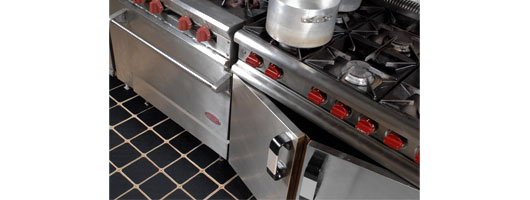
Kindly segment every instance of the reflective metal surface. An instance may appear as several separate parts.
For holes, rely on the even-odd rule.
[[[362,0],[341,0],[341,2],[339,8],[339,12],[351,12],[357,10],[360,6],[362,2]]]
[[[161,0],[168,9],[172,10],[180,15],[186,15],[192,19],[193,23],[206,26],[213,32],[226,38],[232,38],[234,33],[242,27],[244,21],[240,18],[232,14],[225,10],[221,7],[212,3],[212,2],[204,0]]]
[[[299,177],[293,176],[299,173],[292,167],[298,163],[295,159],[300,156],[305,145],[306,136],[264,95],[260,92],[255,90],[242,81],[237,75],[233,75],[233,81],[230,135],[229,158],[229,162],[234,169],[249,188],[257,199],[285,199],[293,196],[287,193],[290,191],[297,191],[295,187]],[[267,169],[268,154],[271,140],[280,133],[289,133],[292,145],[291,151],[285,148],[281,148],[278,159],[283,161],[286,169],[283,178],[275,180],[268,174]]]
[[[124,8],[111,16],[110,28],[113,48],[115,53],[116,73],[119,79],[131,86],[137,93],[190,132],[223,157],[227,158],[230,99],[230,74],[224,71],[224,65],[227,59],[196,43],[190,38],[180,33],[168,24],[147,12],[140,7],[125,1],[121,1]]]
[[[338,138],[349,144],[382,165],[416,186],[419,186],[419,167],[411,160],[399,153],[387,147],[382,143],[371,137],[364,135],[343,121],[339,120],[328,112],[295,93],[293,91],[279,83],[274,81],[245,63],[239,60],[232,68],[232,72],[246,82],[251,85],[280,102],[324,129]],[[232,134],[231,140],[233,140]]]
[[[120,80],[126,84],[126,85],[133,86],[132,75],[132,65],[131,60],[133,60],[132,54],[129,53],[129,49],[134,49],[133,45],[123,38],[128,37],[128,33],[121,30],[110,22],[110,37],[114,39],[111,40],[113,49],[114,63],[114,75]],[[124,22],[126,21],[127,14],[126,9],[122,7],[120,11],[120,9],[109,17],[115,21],[118,20]]]
[[[285,77],[283,80],[295,82],[295,84],[288,84],[292,87],[298,87],[303,89],[294,88],[297,90],[305,90],[310,91],[311,86],[315,87],[331,96],[337,97],[337,100],[349,106],[354,110],[378,122],[379,126],[387,128],[398,133],[407,139],[410,144],[419,144],[419,124],[417,120],[405,114],[399,112],[388,107],[382,106],[377,102],[365,96],[358,92],[353,88],[341,83],[337,80],[295,59],[289,54],[262,40],[257,36],[245,30],[241,30],[235,33],[234,40],[240,45],[240,49],[245,48],[261,56],[265,60],[269,60],[270,62],[282,67],[284,71]],[[288,80],[286,79],[289,72],[289,76]],[[304,85],[296,84],[297,83],[305,84]],[[313,84],[308,86],[307,83]]]
[[[329,0],[325,1],[311,0],[269,0],[266,23],[266,29],[268,34],[277,41],[293,47],[306,48],[318,47],[325,44],[331,40],[337,15],[340,0]]]
[[[326,159],[327,155],[319,151],[315,151],[311,156],[307,163],[307,164],[304,168],[303,175],[301,181],[299,192],[299,199],[315,199],[316,194],[321,184],[322,176],[322,166]]]
[[[304,165],[301,170],[305,172],[304,177],[299,185],[299,199],[397,199],[419,199],[419,191],[405,184],[397,177],[385,170],[372,165],[364,161],[313,141],[310,141],[305,153]]]
[[[285,164],[285,162],[280,159],[280,150],[284,147],[286,151],[290,151],[292,148],[292,141],[291,137],[295,138],[297,136],[292,136],[292,133],[288,132],[284,132],[286,133],[281,133],[273,138],[270,143],[269,148],[267,162],[267,171],[272,178],[277,181],[278,180],[284,178],[286,173],[287,167]]]

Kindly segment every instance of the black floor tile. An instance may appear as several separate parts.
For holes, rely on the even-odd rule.
[[[126,90],[124,87],[119,87],[110,91],[110,95],[116,100],[119,102],[123,102],[123,101],[135,96],[136,94],[133,90],[133,89]]]
[[[214,161],[218,158],[219,158],[219,155],[212,150],[210,148],[203,144],[186,156],[189,158],[199,166],[199,167],[204,168]]]
[[[168,145],[169,144],[165,144],[151,152],[146,155],[157,165],[157,166],[162,168],[180,157],[180,153],[179,153]]]
[[[183,131],[184,129],[172,120],[170,118],[162,123],[153,128],[155,129],[154,130],[166,139],[169,139],[175,135]]]
[[[122,104],[125,108],[134,114],[137,114],[151,107],[153,107],[149,104],[146,104],[146,102],[142,97],[138,96],[137,96],[130,100],[129,100]]]
[[[222,189],[220,190],[210,197],[209,199],[214,200],[222,200],[235,199],[224,190]]]
[[[187,180],[198,172],[199,172],[199,169],[198,169],[186,159],[180,159],[180,160],[167,167],[164,171],[174,180],[178,183],[181,184]]]
[[[235,172],[226,160],[221,160],[223,161],[218,161],[206,169],[206,172],[218,182],[221,184],[223,184],[235,175],[237,174]]]
[[[239,199],[247,199],[251,197],[252,195],[252,194],[240,178],[241,177],[236,177],[236,178],[226,185],[225,188],[226,189],[236,197]]]
[[[158,199],[166,195],[166,199],[203,199],[209,195],[212,195],[210,199],[233,199],[232,194],[242,198],[251,194],[241,180],[227,183],[229,179],[233,177],[235,173],[226,160],[218,160],[219,156],[205,145],[201,145],[201,141],[196,138],[153,106],[144,104],[145,100],[136,94],[132,89],[128,90],[123,89],[124,84],[114,77],[110,77],[109,82],[111,88],[109,102],[110,125],[115,127],[109,130],[109,149],[116,148],[109,152],[110,164],[109,162],[110,184],[110,198],[114,199],[123,194],[119,199]],[[151,163],[147,158],[139,158],[142,152],[153,151],[146,155],[156,164]],[[219,187],[216,182],[229,184],[223,189],[213,192]],[[132,189],[133,182],[137,184],[144,182],[139,189]],[[186,182],[183,189],[176,189],[176,182],[181,184]],[[187,153],[190,160],[181,157],[180,152]],[[211,164],[207,169],[200,171],[195,164],[203,168]],[[168,144],[164,144],[157,148],[164,141],[173,138]],[[129,143],[124,143],[124,139],[135,138]],[[165,174],[158,173],[160,169],[164,168]],[[138,115],[132,118],[130,113]],[[119,173],[116,167],[122,168]],[[134,159],[138,160],[131,164]],[[145,131],[149,128],[153,130]],[[127,167],[122,167],[130,163]]]
[[[126,191],[130,189],[133,185],[124,177],[119,173],[116,173],[109,177],[109,187],[110,191],[109,196],[112,200],[113,199],[117,197]]]
[[[165,198],[167,200],[191,200],[192,198],[181,190],[182,189],[178,189],[176,190]]]
[[[201,141],[196,138],[188,132],[186,131],[170,141],[169,143],[179,150],[179,151],[183,153],[187,153],[192,149],[201,144]]]
[[[114,125],[126,119],[131,116],[127,111],[120,106],[117,106],[109,110],[109,123],[110,125]]]
[[[218,185],[216,184],[203,174],[198,174],[198,175],[184,185],[183,188],[191,194],[194,198],[199,199],[203,199],[211,193],[216,189],[217,189]]]
[[[109,108],[117,104],[116,101],[112,100],[114,99],[109,98]]]
[[[113,165],[109,163],[109,174],[115,171],[116,169]]]
[[[153,132],[149,130],[149,131],[146,132],[131,140],[131,143],[138,148],[141,152],[145,153],[159,145],[163,142],[163,140]]]
[[[140,153],[133,148],[130,144],[126,143],[111,151],[110,152],[110,159],[117,167],[121,167],[135,159],[140,156]]]
[[[160,173],[148,180],[140,186],[140,189],[147,194],[150,198],[155,199],[159,199],[169,193],[171,190],[175,189],[177,185],[172,182],[164,175]]]
[[[132,118],[115,127],[116,132],[117,131],[123,136],[128,139],[129,139],[135,136],[143,131],[147,129],[147,127],[140,122],[140,121],[135,118]]]
[[[159,170],[145,158],[142,158],[128,166],[122,170],[124,174],[130,178],[134,183],[138,184],[157,172]]]
[[[123,138],[120,137],[117,133],[112,130],[109,129],[109,149],[111,149],[116,146],[120,144],[124,141]]]
[[[123,196],[118,199],[121,200],[140,200],[147,199],[144,195],[139,192],[139,190],[135,189],[134,189],[130,191]]]
[[[118,86],[123,84],[120,80],[116,79],[118,78],[114,76],[109,76],[109,89],[112,89]]]
[[[157,109],[153,107],[145,111],[138,115],[138,119],[139,118],[145,123],[149,126],[152,126],[157,123],[161,121],[167,117],[162,113],[162,112]]]

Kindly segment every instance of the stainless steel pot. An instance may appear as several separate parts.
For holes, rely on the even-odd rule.
[[[266,23],[266,29],[269,35],[274,39],[279,42],[289,46],[301,48],[311,48],[321,46],[325,44],[331,40],[333,33],[339,6],[341,0],[269,0]]]
[[[356,10],[360,7],[362,0],[341,0],[341,2],[339,8],[339,12],[351,12]]]

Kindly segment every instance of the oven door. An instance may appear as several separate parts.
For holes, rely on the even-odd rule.
[[[306,149],[298,191],[298,198],[301,199],[401,199],[419,199],[419,191],[409,185],[402,179],[386,170],[371,164],[360,159],[336,150],[327,146],[314,141],[310,141]]]
[[[307,142],[307,138],[275,104],[262,93],[254,89],[242,81],[237,75],[233,75],[233,82],[231,116],[229,156],[229,162],[234,169],[252,192],[257,199],[292,199],[296,197],[294,193],[298,179],[299,170],[297,168],[304,149]]]
[[[330,140],[331,136],[325,136],[325,132],[315,127],[308,127],[307,121],[300,120],[300,116],[294,115],[292,111],[280,104],[275,104],[273,100],[241,79],[238,75],[234,74],[233,79],[229,153],[229,162],[257,199],[419,199],[419,191],[409,185],[405,181],[389,171],[361,159],[329,147],[309,138],[312,137],[329,145],[339,145],[340,141]]]

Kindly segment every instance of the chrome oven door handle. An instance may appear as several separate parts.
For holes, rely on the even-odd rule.
[[[288,150],[291,150],[293,145],[290,137],[285,133],[281,133],[273,138],[270,143],[269,147],[267,163],[267,172],[275,181],[279,180],[284,177],[287,172],[287,168],[286,164],[282,161],[281,162],[279,154],[282,147]]]
[[[127,13],[128,9],[124,8],[118,11],[117,11],[110,16],[110,21],[117,26],[135,38],[161,55],[168,60],[173,63],[180,68],[196,79],[208,86],[215,92],[222,92],[228,90],[230,83],[231,78],[231,74],[229,73],[224,74],[220,79],[212,83],[189,67],[182,63],[174,59],[145,40],[121,24],[123,23],[127,23],[129,19],[126,13]]]
[[[303,176],[299,195],[299,199],[304,200],[311,200],[315,199],[318,189],[320,185],[321,176],[321,172],[323,164],[326,158],[326,154],[321,152],[315,151],[311,157],[309,161]]]

